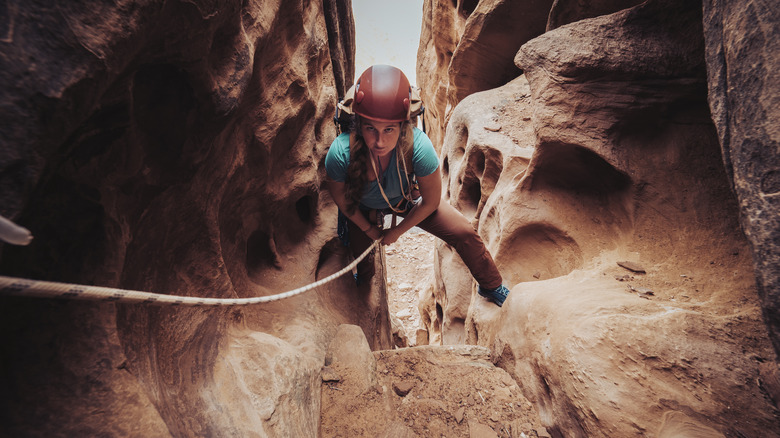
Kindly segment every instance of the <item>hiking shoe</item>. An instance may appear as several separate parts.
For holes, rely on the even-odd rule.
[[[486,289],[479,285],[478,290],[479,295],[487,298],[493,301],[497,306],[501,307],[503,303],[506,299],[510,291],[507,287],[502,284],[502,285],[494,289]]]

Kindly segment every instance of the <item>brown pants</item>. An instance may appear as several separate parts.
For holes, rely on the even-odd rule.
[[[466,265],[477,282],[484,288],[494,289],[502,284],[502,277],[481,238],[469,221],[457,210],[446,201],[442,201],[436,211],[419,223],[418,227],[441,239],[446,243],[454,248]],[[350,240],[350,246],[354,256],[357,257],[371,245],[372,240],[355,225],[350,222],[349,230]],[[358,265],[358,272],[362,279],[372,276],[373,263],[369,263],[369,257]],[[370,212],[364,212],[367,216]]]

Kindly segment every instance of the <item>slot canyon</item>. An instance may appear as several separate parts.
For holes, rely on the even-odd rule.
[[[511,293],[501,308],[479,295],[475,281],[453,248],[438,240],[410,265],[431,264],[430,275],[412,275],[420,329],[406,330],[387,302],[398,284],[386,281],[390,254],[404,259],[403,249],[376,249],[372,280],[358,285],[349,273],[295,297],[246,306],[204,307],[35,298],[0,294],[0,437],[609,437],[780,437],[780,49],[780,9],[759,0],[421,0],[422,20],[416,74],[426,131],[439,155],[443,198],[469,218],[489,249]],[[324,157],[338,132],[332,116],[355,77],[355,23],[351,0],[291,1],[140,0],[53,2],[10,1],[0,4],[0,215],[29,230],[35,238],[27,245],[0,242],[0,276],[195,297],[232,299],[271,296],[324,279],[353,261],[336,232],[337,208],[325,187]]]

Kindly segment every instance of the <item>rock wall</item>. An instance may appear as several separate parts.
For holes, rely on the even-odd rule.
[[[704,12],[704,29],[710,105],[722,149],[724,162],[732,187],[739,199],[742,226],[752,246],[759,293],[763,302],[764,316],[769,327],[775,350],[780,354],[780,152],[780,128],[776,123],[780,99],[780,53],[773,44],[780,34],[780,12],[768,5],[759,2],[707,1],[703,2]]]
[[[36,240],[28,247],[1,246],[0,272],[4,275],[206,297],[258,297],[290,290],[335,272],[347,263],[346,253],[335,238],[335,208],[321,188],[324,153],[336,133],[331,119],[336,101],[354,75],[354,27],[350,1],[297,2],[138,1],[0,5],[0,117],[0,213],[33,231]],[[319,422],[319,374],[328,340],[342,322],[361,325],[374,349],[391,345],[383,288],[359,291],[349,275],[316,291],[263,306],[229,309],[182,308],[1,298],[0,436],[315,436]]]
[[[437,246],[436,280],[429,303],[425,315],[440,315],[429,323],[430,337],[448,343],[470,342],[491,347],[495,361],[519,381],[553,436],[673,436],[676,429],[703,436],[779,436],[777,399],[770,382],[777,379],[776,356],[769,339],[754,274],[771,281],[759,262],[754,266],[750,228],[746,239],[739,222],[765,225],[763,238],[772,225],[768,215],[758,222],[743,214],[746,200],[731,188],[720,145],[724,137],[718,114],[734,115],[729,108],[709,110],[714,98],[710,57],[705,59],[705,33],[712,23],[698,2],[648,1],[636,6],[636,2],[557,2],[551,7],[546,32],[518,47],[514,61],[520,73],[497,87],[452,100],[448,114],[439,120],[446,199],[474,221],[513,292],[501,309],[476,294],[476,286],[452,250],[441,243]],[[724,9],[718,12],[725,23],[758,29],[751,47],[758,48],[757,58],[772,59],[769,49],[757,43],[778,21],[755,4],[742,19]],[[767,81],[752,81],[752,100],[769,103],[775,94]],[[459,89],[459,74],[450,61],[447,82],[436,78],[437,89]],[[726,75],[717,79],[730,104],[734,98],[733,84],[723,87]],[[771,175],[772,149],[765,146],[767,172],[749,175]],[[772,129],[764,123],[764,144],[771,144]],[[772,198],[764,192],[756,199],[771,205]],[[748,43],[725,31],[747,51]],[[768,249],[772,239],[758,239]],[[774,312],[764,304],[764,314]]]
[[[437,150],[441,149],[444,130],[453,108],[465,97],[475,92],[491,89],[504,84],[521,73],[513,62],[514,55],[521,44],[544,32],[546,19],[553,0],[536,0],[529,2],[516,2],[505,0],[476,1],[472,0],[445,1],[441,0],[426,0],[423,4],[423,23],[418,54],[417,82],[426,106],[425,119],[429,134]]]

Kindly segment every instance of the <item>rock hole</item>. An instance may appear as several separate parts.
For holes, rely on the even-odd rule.
[[[470,159],[470,168],[474,173],[477,178],[481,178],[483,176],[485,169],[485,155],[482,151],[478,151],[471,154]]]
[[[246,256],[247,273],[252,277],[260,273],[264,270],[272,267],[278,269],[280,268],[277,256],[274,249],[274,245],[268,233],[262,230],[257,230],[251,235],[247,241]]]
[[[341,245],[340,240],[336,238],[329,241],[324,245],[320,251],[316,269],[315,278],[319,280],[320,278],[325,276],[320,274],[320,272],[333,257],[335,255],[339,252]]]
[[[459,184],[461,188],[458,201],[458,206],[467,218],[476,217],[483,194],[482,189],[482,179],[485,169],[485,154],[480,151],[474,151],[472,148],[472,152],[468,157],[468,163],[463,177],[459,178]]]
[[[607,195],[627,189],[631,183],[631,178],[618,170],[596,153],[584,147],[560,143],[558,144],[548,144],[538,149],[539,151],[535,174],[535,182],[577,193],[593,196]]]
[[[304,223],[308,223],[312,220],[313,202],[313,197],[308,195],[300,198],[295,204],[295,209],[298,216],[300,220]]]
[[[544,391],[548,397],[552,396],[551,390],[548,382],[545,376],[541,374],[539,374],[539,380]]]
[[[462,182],[459,203],[458,207],[461,209],[463,214],[468,218],[475,217],[482,197],[481,184],[480,180],[473,176],[467,176],[467,178]]]
[[[431,339],[435,335],[441,335],[442,333],[443,310],[440,304],[437,301],[436,306],[436,319],[432,323],[432,330],[430,334]]]
[[[476,8],[480,0],[464,0],[460,3],[459,14],[464,18],[468,18],[473,12]]]
[[[583,262],[582,250],[573,239],[561,230],[546,224],[534,223],[517,229],[512,235],[508,236],[501,241],[495,259],[505,261],[499,265],[500,272],[510,272],[514,274],[508,279],[512,284],[535,280],[534,274],[539,273],[539,278],[548,279],[566,275],[581,266]]]
[[[760,183],[761,191],[764,195],[774,195],[780,193],[780,171],[776,170],[772,170],[764,174],[762,178]]]

